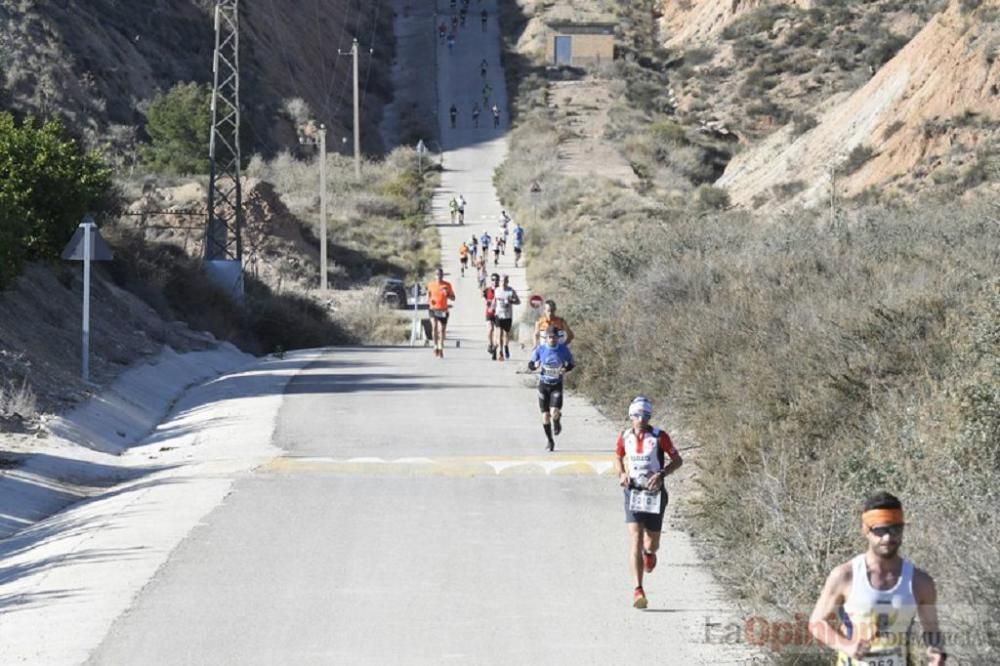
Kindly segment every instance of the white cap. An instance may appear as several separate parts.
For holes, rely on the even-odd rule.
[[[637,396],[631,403],[628,410],[629,417],[638,416],[644,416],[648,418],[652,416],[652,405],[649,399],[643,396]]]

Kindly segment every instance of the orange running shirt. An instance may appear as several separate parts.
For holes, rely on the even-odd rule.
[[[454,299],[455,295],[451,283],[444,281],[435,281],[427,284],[427,291],[429,299],[429,307],[433,310],[447,310],[449,298]]]
[[[535,334],[539,336],[541,342],[549,326],[553,325],[560,329],[564,335],[562,339],[568,343],[574,337],[572,332],[565,320],[558,316],[555,316],[550,319],[543,315],[536,323],[535,330]]]

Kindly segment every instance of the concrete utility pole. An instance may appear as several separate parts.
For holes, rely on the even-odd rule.
[[[353,38],[351,50],[347,52],[338,51],[338,55],[351,55],[353,61],[352,65],[353,75],[353,124],[355,177],[360,179],[361,174],[360,125],[359,75],[358,56],[358,50],[359,46],[357,38]]]
[[[300,135],[299,143],[310,145],[318,145],[319,149],[320,209],[319,231],[320,235],[320,288],[325,291],[328,287],[327,270],[327,224],[328,220],[327,211],[327,179],[326,170],[327,162],[326,129],[324,124],[320,124],[317,132],[318,138],[313,140],[307,139],[305,135]]]
[[[327,270],[327,228],[328,224],[327,209],[327,178],[326,169],[327,163],[326,132],[325,125],[321,124],[319,129],[320,161],[320,260],[321,290],[325,291],[328,287]]]

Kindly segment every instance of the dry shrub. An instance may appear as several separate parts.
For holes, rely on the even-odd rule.
[[[36,416],[36,397],[26,377],[24,377],[19,384],[13,381],[9,381],[6,386],[0,385],[0,417],[17,415],[23,419],[29,419]]]
[[[1000,610],[1000,490],[1000,287],[996,227],[983,222],[987,209],[925,206],[915,211],[874,208],[862,209],[845,231],[825,231],[809,211],[769,225],[751,225],[743,215],[696,217],[682,211],[645,212],[591,229],[578,257],[556,260],[565,240],[554,232],[540,259],[562,262],[541,277],[577,330],[575,386],[617,414],[635,393],[653,395],[668,423],[692,428],[703,446],[699,464],[703,493],[693,505],[693,522],[715,556],[725,583],[754,607],[791,614],[808,613],[828,570],[861,548],[857,514],[862,498],[881,488],[900,494],[908,511],[907,553],[939,579],[942,614],[953,627],[967,607],[992,617]],[[980,635],[978,650],[998,649],[1000,635]],[[996,663],[982,653],[968,663]]]

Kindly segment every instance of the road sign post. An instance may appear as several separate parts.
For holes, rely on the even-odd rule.
[[[62,258],[66,260],[83,261],[84,265],[83,276],[83,292],[81,356],[81,377],[84,382],[89,382],[90,301],[91,261],[109,261],[114,257],[110,249],[100,235],[96,224],[91,215],[87,214],[62,253]]]
[[[423,171],[422,164],[422,159],[424,155],[427,151],[427,149],[422,139],[417,142],[416,151],[418,158],[418,170],[421,175]]]

